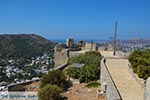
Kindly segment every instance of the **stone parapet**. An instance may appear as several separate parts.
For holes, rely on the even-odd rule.
[[[144,96],[144,100],[150,100],[150,77],[149,77],[146,82],[146,84]]]
[[[100,80],[102,85],[105,84],[107,86],[106,91],[106,95],[108,99],[109,100],[122,100],[122,98],[113,80],[109,72],[105,63],[106,61],[107,60],[103,58],[101,61],[101,65]]]

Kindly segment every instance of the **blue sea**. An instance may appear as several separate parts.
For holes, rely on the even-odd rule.
[[[74,39],[75,44],[76,43],[81,40],[88,42],[89,42],[93,41],[94,43],[101,42],[110,41],[108,40],[96,39],[91,40],[93,39]],[[57,43],[66,43],[66,39],[48,39],[51,41]]]

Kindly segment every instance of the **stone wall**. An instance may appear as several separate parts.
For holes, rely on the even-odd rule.
[[[96,44],[94,43],[90,43],[86,42],[85,45],[86,46],[81,49],[86,50],[88,50],[91,51],[89,50],[96,51]]]
[[[69,58],[75,57],[80,55],[84,53],[80,53],[77,51],[78,52],[74,51],[69,51]]]
[[[100,72],[101,76],[100,74],[100,80],[103,87],[103,84],[106,84],[107,86],[106,91],[106,95],[108,99],[109,100],[122,100],[122,98],[113,80],[108,70],[106,65],[105,64],[104,57],[101,61],[101,74]]]
[[[146,84],[144,96],[144,100],[150,100],[150,77],[149,77],[146,82]]]
[[[55,48],[54,57],[55,63],[55,67],[57,67],[67,62],[68,60],[68,49],[66,49],[60,48],[62,47],[57,45]]]
[[[143,89],[145,86],[145,82],[144,84],[145,81],[141,78],[139,78],[137,74],[133,72],[133,69],[129,66],[128,70],[131,75],[138,83],[139,84],[140,84]]]
[[[32,82],[36,82],[40,80],[41,79],[34,79],[36,80],[31,80],[24,82],[11,84],[6,87],[8,87],[8,91],[12,90],[10,89],[13,88],[14,86],[23,85],[21,86],[26,86],[32,83]],[[1,100],[1,99],[0,98],[0,100]]]
[[[68,58],[70,58],[81,55],[82,54],[84,54],[79,52],[80,51],[74,51],[74,49],[69,49],[71,48],[67,49],[64,48],[60,45],[56,45],[55,48],[54,57],[55,63],[55,68],[58,69],[56,67],[60,67],[62,65],[66,64],[68,60]]]

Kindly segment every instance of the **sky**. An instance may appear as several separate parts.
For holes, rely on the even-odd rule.
[[[100,39],[106,40],[114,36],[115,24],[116,20],[118,22],[117,35],[117,39],[140,38],[150,38],[150,0],[0,0],[0,34],[15,34],[26,33],[28,34],[32,33],[41,35],[48,39],[62,39],[66,38],[85,39]]]

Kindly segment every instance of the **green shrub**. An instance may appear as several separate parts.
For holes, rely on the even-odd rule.
[[[98,82],[94,82],[96,81],[88,83],[85,87],[89,88],[96,87],[100,86],[101,84]]]
[[[150,75],[150,66],[146,66],[140,65],[137,67],[137,73],[139,77],[145,79],[146,80]]]
[[[66,78],[63,72],[59,70],[54,70],[56,71],[51,71],[46,75],[44,75],[40,81],[41,81],[40,85],[40,89],[41,88],[48,84],[56,85],[62,88],[62,89],[66,88],[64,87],[66,82]]]
[[[146,80],[149,76],[150,78],[150,50],[148,49],[146,50],[137,50],[132,53],[131,54],[128,59],[132,66],[133,71],[136,73],[137,73],[137,75],[141,78],[145,79]]]
[[[39,100],[57,100],[61,97],[60,93],[62,92],[62,89],[59,87],[55,85],[48,84],[42,88],[38,93]]]
[[[101,54],[99,52],[93,51],[89,51],[91,52],[86,52],[86,53],[79,56],[75,57],[69,59],[69,64],[78,63],[84,63],[85,65],[84,67],[80,68],[68,68],[68,72],[69,76],[70,76],[75,79],[79,79],[81,83],[82,82],[88,82],[93,81],[99,79],[100,73],[100,66]]]

